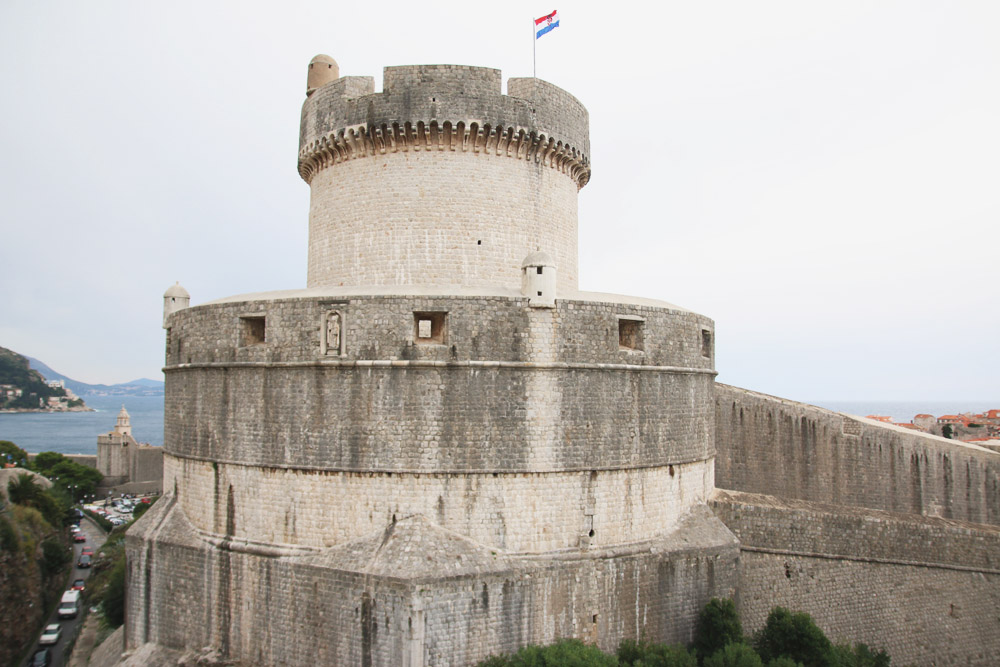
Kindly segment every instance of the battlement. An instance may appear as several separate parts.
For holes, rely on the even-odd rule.
[[[304,104],[300,129],[299,174],[309,183],[318,170],[347,159],[411,150],[450,150],[473,151],[532,160],[565,172],[582,188],[590,178],[589,115],[577,98],[549,83],[535,78],[516,78],[508,80],[509,95],[502,95],[500,69],[453,65],[421,65],[384,68],[383,93],[375,93],[373,77],[342,77],[311,91]]]

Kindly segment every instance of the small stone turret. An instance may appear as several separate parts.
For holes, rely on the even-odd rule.
[[[555,263],[551,256],[539,249],[525,257],[521,265],[522,277],[521,293],[529,298],[530,307],[538,307],[551,308],[555,306],[556,286],[556,268]]]
[[[131,435],[130,415],[126,410],[123,404],[116,420],[115,433],[122,435]]]
[[[190,295],[177,281],[174,286],[167,289],[163,296],[164,300],[163,321],[163,329],[168,328],[167,322],[169,315],[179,310],[186,308],[190,305]]]
[[[313,58],[309,64],[307,82],[307,88],[306,95],[308,96],[324,85],[340,78],[339,70],[339,66],[333,58],[324,54],[319,54]]]

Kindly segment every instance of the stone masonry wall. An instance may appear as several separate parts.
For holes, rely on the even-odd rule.
[[[368,285],[447,284],[520,286],[520,262],[538,248],[554,256],[559,290],[577,290],[577,184],[565,175],[543,164],[480,152],[426,151],[400,152],[346,161],[319,171],[312,180],[309,225],[308,285]],[[373,231],[372,220],[378,220],[378,231]]]
[[[165,420],[166,450],[176,456],[255,465],[356,471],[497,472],[655,467],[710,459],[712,354],[704,355],[700,340],[710,321],[689,313],[619,304],[561,302],[546,331],[533,328],[520,299],[428,298],[379,297],[328,301],[320,298],[237,302],[203,306],[178,312],[170,319]],[[447,312],[447,337],[443,344],[414,343],[414,312]],[[343,355],[323,355],[319,338],[324,316],[335,308],[343,320]],[[618,315],[645,318],[644,351],[622,351],[618,343]],[[240,347],[241,316],[265,317],[266,342]]]
[[[391,524],[396,519],[420,513],[442,527],[489,546],[511,552],[543,552],[564,549],[586,549],[639,541],[672,528],[696,505],[703,504],[713,488],[711,461],[664,467],[597,472],[471,475],[327,472],[222,464],[166,457],[165,488],[176,489],[180,503],[193,525],[207,534],[232,537],[260,543],[322,548],[344,543]]]
[[[215,544],[201,540],[169,493],[130,531],[127,540],[129,559],[126,625],[127,648],[134,649],[149,641],[176,650],[213,646],[223,658],[245,665],[345,664],[364,665],[468,665],[492,653],[510,652],[527,643],[547,643],[561,637],[579,637],[611,651],[624,637],[676,642],[689,642],[697,613],[710,597],[734,595],[737,549],[732,536],[704,507],[690,515],[676,532],[632,548],[590,556],[570,555],[515,560],[481,551],[477,556],[445,534],[422,525],[408,532],[402,525],[360,545],[354,552],[332,550],[304,558],[268,553],[238,542]],[[464,557],[474,561],[454,571],[445,563],[432,562]],[[392,553],[384,566],[381,559],[384,552]]]
[[[986,524],[1000,525],[1000,455],[985,449],[911,431],[717,383],[715,390],[716,412],[716,485],[720,488],[857,507],[941,517]]]
[[[984,525],[741,493],[718,491],[711,504],[718,517],[739,537],[741,546],[738,604],[746,632],[760,628],[775,605],[808,612],[833,641],[865,642],[874,648],[885,648],[898,664],[993,664],[1000,649],[1000,529]]]

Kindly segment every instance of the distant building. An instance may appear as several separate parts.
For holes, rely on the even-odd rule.
[[[97,469],[105,476],[99,491],[103,493],[109,492],[134,493],[158,493],[162,492],[163,452],[162,447],[137,442],[132,435],[130,416],[123,405],[117,417],[116,424],[112,431],[98,436],[97,455]]]

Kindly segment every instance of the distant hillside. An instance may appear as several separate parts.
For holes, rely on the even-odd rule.
[[[81,397],[92,396],[161,396],[164,392],[164,385],[162,381],[142,378],[129,382],[111,385],[99,384],[88,384],[75,380],[57,372],[39,360],[27,356],[32,369],[36,370],[49,380],[63,380],[68,388]]]
[[[51,397],[65,397],[66,393],[63,389],[49,387],[46,383],[45,378],[36,370],[29,369],[29,362],[27,358],[11,350],[0,347],[0,385],[8,385],[21,392],[20,396],[10,395],[5,391],[0,397],[0,405],[5,409],[37,409]]]

